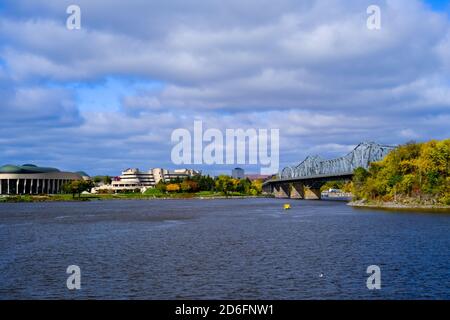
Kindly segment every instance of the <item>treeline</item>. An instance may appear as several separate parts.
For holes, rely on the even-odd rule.
[[[92,181],[97,184],[102,183],[106,185],[108,185],[112,183],[112,178],[109,176],[94,176],[93,178],[92,176]]]
[[[151,188],[148,193],[156,192],[167,193],[196,193],[200,192],[221,193],[225,195],[241,194],[242,195],[259,195],[262,191],[262,180],[250,181],[248,178],[244,179],[234,179],[226,175],[222,175],[215,178],[208,176],[199,176],[189,177],[182,179],[175,179],[168,182],[164,182],[160,181],[155,187],[153,192]]]
[[[334,189],[339,190],[343,192],[348,192],[348,193],[352,192],[352,183],[351,181],[343,180],[336,180],[334,181],[330,181],[326,182],[320,189],[322,193],[323,192],[330,190],[328,189]]]
[[[353,192],[356,199],[376,200],[400,202],[414,202],[430,204],[441,204],[450,205],[450,139],[440,141],[432,141],[424,143],[416,143],[412,142],[398,147],[389,153],[382,161],[371,164],[368,171],[362,168],[355,169],[353,180]]]

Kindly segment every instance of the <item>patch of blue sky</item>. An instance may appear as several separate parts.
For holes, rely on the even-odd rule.
[[[430,5],[433,10],[440,11],[445,11],[450,12],[450,0],[425,0],[426,3]]]
[[[150,91],[148,90],[161,91],[164,87],[164,83],[157,81],[153,81],[137,79],[133,79],[114,77],[107,77],[104,81],[91,83],[77,83],[66,85],[66,88],[72,89],[75,93],[78,109],[83,112],[87,111],[106,112],[115,112],[120,110],[123,97],[134,95],[142,91]]]

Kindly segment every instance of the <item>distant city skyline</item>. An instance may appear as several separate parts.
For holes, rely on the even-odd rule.
[[[201,120],[206,129],[266,128],[280,130],[280,168],[297,163],[313,153],[328,158],[343,156],[363,140],[392,145],[413,141],[450,138],[450,1],[416,0],[376,1],[381,10],[381,30],[367,30],[367,7],[375,1],[358,0],[327,0],[239,1],[154,1],[134,0],[125,2],[116,0],[76,1],[82,12],[81,30],[68,30],[66,9],[73,1],[9,1],[0,3],[0,165],[32,163],[72,171],[84,170],[91,175],[117,175],[127,168],[193,168],[212,175],[229,174],[234,167],[242,167],[246,173],[260,173],[256,165],[174,165],[171,161],[171,133],[178,128],[193,129],[194,120]]]

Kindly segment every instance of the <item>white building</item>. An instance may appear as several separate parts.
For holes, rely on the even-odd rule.
[[[97,188],[95,188],[97,192],[100,190],[111,190],[115,191],[126,190],[131,190],[140,189],[142,192],[149,188],[154,188],[160,181],[169,182],[178,178],[182,179],[195,176],[201,175],[202,172],[191,169],[177,169],[172,171],[160,168],[154,168],[144,172],[136,168],[129,168],[122,172],[121,176],[114,178],[110,186],[104,186]]]

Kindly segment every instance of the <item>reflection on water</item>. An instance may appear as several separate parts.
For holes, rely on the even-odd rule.
[[[291,201],[292,209],[286,212],[282,207],[284,201],[272,199],[250,199],[246,200],[111,201],[71,203],[0,204],[0,298],[98,298],[131,299],[361,299],[450,298],[450,215],[366,210],[353,209],[340,202],[320,201]],[[70,293],[66,287],[66,267],[73,264],[80,266],[82,274],[82,290]],[[382,291],[369,291],[366,287],[366,268],[374,263],[382,269]]]

